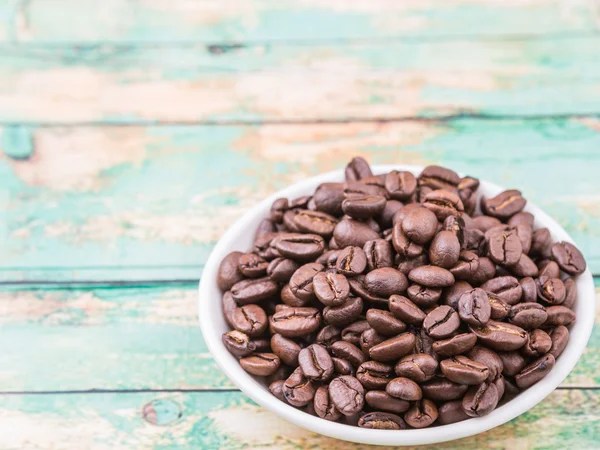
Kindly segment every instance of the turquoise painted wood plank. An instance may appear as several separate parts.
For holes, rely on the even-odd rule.
[[[0,391],[9,392],[32,391],[66,391],[99,389],[112,390],[167,389],[230,389],[234,387],[215,364],[203,341],[197,318],[197,289],[193,283],[182,286],[114,287],[75,287],[60,289],[37,288],[24,286],[12,289],[5,287],[0,292],[0,340],[7,343],[0,354]],[[596,327],[584,355],[562,386],[566,388],[600,388],[600,375],[597,370],[600,364],[600,282],[596,297],[597,307]],[[202,299],[202,301],[219,301],[219,299]]]
[[[208,449],[241,449],[252,448],[285,450],[331,448],[342,450],[372,449],[391,450],[391,447],[374,447],[339,441],[306,431],[288,423],[257,406],[239,392],[223,393],[159,394],[154,393],[120,394],[21,395],[1,397],[0,446],[4,449],[76,448],[93,450],[116,449],[162,450],[187,448]],[[569,448],[595,449],[600,439],[600,392],[596,390],[558,390],[528,412],[506,424],[479,435],[434,446],[440,450],[477,450],[483,448],[557,449]],[[147,422],[144,417],[153,422],[159,421],[160,426]],[[410,450],[416,450],[424,447],[404,447]]]
[[[482,177],[508,187],[518,187],[529,198],[555,217],[575,238],[594,272],[600,275],[600,206],[598,169],[600,138],[600,120],[594,118],[543,120],[481,120],[463,119],[446,122],[408,122],[293,125],[231,126],[92,127],[36,128],[31,132],[36,147],[27,161],[0,156],[0,206],[6,213],[0,224],[0,281],[139,280],[196,279],[216,241],[233,221],[269,194],[299,179],[344,166],[353,155],[363,155],[374,163],[444,164],[474,176]]]
[[[469,114],[529,116],[600,114],[600,60],[597,56],[600,37],[506,41],[472,40],[456,42],[415,42],[393,41],[384,43],[296,46],[271,44],[234,47],[229,52],[219,53],[203,45],[149,48],[107,45],[47,48],[14,46],[5,48],[0,63],[0,120],[9,123],[47,124],[80,123],[155,123],[192,122],[338,120],[352,118],[438,117],[453,114]]]

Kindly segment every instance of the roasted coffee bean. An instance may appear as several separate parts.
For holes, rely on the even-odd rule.
[[[424,253],[413,258],[404,259],[399,262],[398,269],[401,272],[406,275],[412,270],[418,267],[424,266],[429,264],[429,259],[427,254]]]
[[[287,284],[282,288],[280,297],[285,306],[296,307],[302,307],[307,306],[311,303],[312,297],[304,296],[301,298],[295,295],[290,288],[289,284]],[[278,306],[283,306],[282,304]]]
[[[531,277],[526,277],[519,280],[519,285],[520,283],[522,289],[522,293],[520,301],[526,303],[536,302],[537,296],[537,286],[534,279]]]
[[[473,214],[475,212],[477,204],[477,197],[475,192],[470,189],[460,189],[458,192],[459,197],[463,203],[465,212],[469,214]]]
[[[515,377],[515,381],[518,387],[522,389],[526,389],[539,381],[548,374],[555,364],[555,357],[550,353],[543,356],[527,366],[518,374]]]
[[[251,278],[255,278],[260,277],[266,275],[269,263],[259,256],[250,252],[245,254],[241,255],[238,261],[238,270],[246,277]]]
[[[512,226],[520,240],[523,251],[523,253],[528,254],[530,251],[532,243],[533,231],[532,226],[524,224],[517,224],[519,225]]]
[[[467,390],[468,390],[469,386],[455,383],[445,378],[433,378],[435,379],[421,385],[424,397],[434,401],[446,401],[461,399]]]
[[[488,249],[488,255],[491,260],[498,264],[505,265],[507,266],[516,264],[519,260],[523,251],[522,243],[515,230],[504,230],[494,228],[487,239]]]
[[[349,297],[346,302],[339,306],[327,306],[323,311],[323,315],[324,321],[328,324],[338,326],[345,326],[353,322],[361,315],[363,308],[363,300],[359,297]]]
[[[552,306],[545,308],[548,315],[546,322],[543,324],[546,326],[551,326],[568,325],[572,323],[575,319],[575,314],[572,310],[561,305],[556,306]]]
[[[439,406],[438,411],[438,423],[442,425],[446,425],[463,421],[469,418],[462,406],[462,401],[458,400],[446,402]]]
[[[240,364],[245,371],[253,375],[260,376],[267,376],[272,374],[277,370],[280,365],[280,361],[276,354],[270,353],[256,353],[254,354],[240,359]]]
[[[330,346],[330,350],[333,355],[338,358],[342,358],[348,361],[355,367],[359,366],[366,361],[366,357],[362,351],[355,345],[349,342],[345,341],[339,341],[334,343]]]
[[[399,295],[392,295],[389,300],[389,307],[391,312],[397,317],[404,322],[411,325],[420,325],[426,317],[426,314],[407,298]]]
[[[418,401],[405,413],[404,418],[407,424],[414,428],[424,428],[433,424],[438,419],[438,410],[434,402],[427,399]]]
[[[281,256],[275,246],[277,239],[286,233],[270,233],[264,236],[263,236],[255,241],[252,251],[268,261]]]
[[[560,269],[558,265],[555,261],[546,259],[544,260],[538,261],[539,275],[540,278],[544,278],[548,279],[553,278],[560,278]]]
[[[327,269],[332,269],[336,267],[338,257],[342,250],[329,250],[327,251],[317,258],[315,262],[323,265]]]
[[[387,394],[395,398],[407,401],[416,401],[421,399],[423,395],[420,386],[409,378],[399,377],[391,380],[387,385],[385,390]]]
[[[329,395],[328,386],[320,386],[316,391],[314,397],[314,402],[313,406],[316,413],[320,418],[332,421],[335,421],[341,418],[341,413],[336,409],[331,400]]]
[[[515,277],[509,276],[500,276],[487,281],[480,286],[486,292],[494,294],[501,299],[510,305],[518,303],[522,295],[522,288],[519,282]]]
[[[325,244],[323,238],[316,234],[309,234],[289,233],[276,239],[275,247],[281,255],[290,259],[301,262],[306,262],[315,259],[324,252]]]
[[[254,239],[255,241],[259,239],[272,233],[277,232],[277,228],[275,223],[268,218],[264,218],[259,224],[255,232]]]
[[[399,294],[405,292],[408,286],[408,281],[405,275],[393,268],[389,267],[372,270],[366,275],[364,280],[364,284],[367,290],[377,296],[386,298],[394,294]]]
[[[464,210],[464,206],[459,196],[452,192],[444,190],[434,190],[426,195],[422,204],[436,215],[437,219],[441,221],[445,220],[448,216],[457,215]]]
[[[362,333],[366,330],[370,328],[369,323],[365,320],[359,320],[352,323],[346,327],[341,331],[341,336],[342,340],[346,341],[358,346],[360,345],[360,340]]]
[[[321,303],[327,306],[339,306],[345,303],[350,294],[350,286],[345,276],[341,274],[328,271],[326,272],[320,272],[315,275],[312,282],[314,293]]]
[[[285,381],[282,390],[285,398],[288,403],[293,406],[300,407],[305,406],[314,399],[316,390],[316,386],[313,381],[305,377],[300,366],[294,370],[294,371]]]
[[[406,424],[402,418],[394,414],[383,412],[371,412],[359,417],[358,426],[362,428],[386,430],[403,430],[408,428]]]
[[[223,259],[218,269],[217,280],[218,287],[223,291],[228,291],[238,282],[244,279],[242,273],[238,269],[240,257],[244,254],[241,252],[231,252]]]
[[[274,259],[268,264],[267,269],[267,273],[271,279],[277,282],[284,283],[288,282],[293,274],[299,267],[298,263],[290,259],[283,258],[279,257]]]
[[[389,267],[393,266],[393,260],[392,249],[390,243],[383,239],[377,239],[366,242],[363,249],[369,270],[372,270]]]
[[[368,240],[380,239],[380,234],[371,228],[367,223],[351,219],[343,219],[335,227],[333,236],[340,248],[344,248],[348,246],[357,246],[362,248]]]
[[[519,224],[527,225],[530,227],[534,227],[534,216],[530,212],[521,212],[517,213],[510,218],[507,223],[511,226],[521,225]]]
[[[389,194],[390,198],[398,200],[409,200],[413,195],[415,193],[417,184],[415,176],[410,172],[393,170],[386,175],[385,180],[385,187]]]
[[[345,199],[342,203],[343,212],[347,215],[355,219],[365,219],[379,215],[383,210],[387,201],[383,196],[358,193],[345,193]]]
[[[433,190],[438,189],[445,189],[454,192],[457,188],[461,180],[457,173],[441,166],[431,165],[424,168],[418,178],[418,185],[421,187],[428,187]]]
[[[298,268],[291,277],[289,284],[291,290],[294,295],[302,300],[309,301],[315,298],[314,285],[314,276],[325,269],[320,263],[308,263]]]
[[[304,195],[304,196],[297,197],[291,200],[289,204],[289,207],[293,209],[293,208],[302,209],[306,208],[312,197],[312,196],[308,195]]]
[[[442,230],[449,231],[454,234],[457,238],[460,244],[460,248],[464,250],[467,244],[467,238],[466,227],[465,222],[463,218],[459,216],[448,216],[444,221],[442,226]]]
[[[421,328],[419,332],[414,331],[415,337],[415,345],[413,353],[421,353],[426,354],[432,357],[437,360],[438,358],[437,354],[433,350],[432,346],[433,346],[434,339],[427,334],[425,329]]]
[[[339,341],[341,338],[341,333],[340,329],[332,325],[325,325],[319,332],[316,337],[315,342],[328,348],[335,342]]]
[[[566,290],[564,285],[560,278],[549,278],[541,277],[537,279],[537,287],[538,297],[543,301],[552,305],[562,304],[566,296]]]
[[[360,157],[355,157],[348,164],[345,169],[345,177],[347,181],[358,181],[362,179],[362,178],[371,177],[373,174],[370,167],[368,163],[364,158]]]
[[[547,228],[539,228],[533,232],[532,237],[532,242],[530,252],[529,252],[531,256],[536,256],[544,258],[550,258],[552,253],[551,254],[552,244],[552,238],[550,232]]]
[[[498,218],[486,215],[477,216],[472,218],[472,223],[473,227],[485,233],[489,230],[502,225],[502,222]]]
[[[337,271],[348,276],[355,276],[361,274],[365,269],[367,265],[367,261],[365,253],[360,247],[350,246],[344,249],[339,253],[336,266]]]
[[[379,297],[373,294],[367,290],[364,284],[364,276],[360,276],[356,277],[349,280],[350,290],[353,295],[361,298],[372,303],[377,304],[384,306],[388,304],[388,299],[383,297]]]
[[[477,343],[477,337],[472,333],[462,333],[446,339],[435,341],[432,346],[435,353],[443,357],[459,355],[467,352]]]
[[[564,282],[565,292],[566,290],[565,298],[562,304],[562,306],[572,309],[574,308],[577,297],[577,287],[576,283],[573,278],[567,278]]]
[[[415,336],[411,333],[404,333],[386,340],[370,348],[369,353],[370,358],[376,361],[383,362],[387,362],[397,360],[410,353],[413,349],[415,345]]]
[[[270,341],[272,352],[278,356],[282,362],[290,366],[294,367],[298,365],[298,356],[302,349],[300,345],[294,341],[279,334],[273,334]]]
[[[453,274],[444,268],[431,265],[426,266],[422,266],[414,269],[408,274],[408,278],[412,281],[426,287],[446,287],[451,285],[455,282]]]
[[[393,218],[396,213],[404,206],[402,202],[395,200],[388,200],[385,205],[384,209],[376,218],[378,222],[382,229],[390,229],[393,225]]]
[[[473,288],[468,282],[464,281],[458,281],[451,286],[444,289],[442,295],[443,303],[447,305],[452,307],[453,309],[458,310],[458,303],[460,298],[462,294],[473,289]]]
[[[509,315],[511,310],[511,306],[503,300],[494,294],[488,293],[488,298],[490,303],[491,311],[491,319],[499,321],[505,319]]]
[[[408,401],[395,398],[391,396],[382,390],[369,390],[365,395],[366,403],[372,408],[376,410],[387,411],[399,414],[409,410],[410,404]]]
[[[429,250],[429,258],[432,265],[439,266],[446,269],[452,268],[458,261],[460,253],[460,244],[456,235],[449,231],[440,231],[432,240]]]
[[[459,255],[458,261],[449,269],[455,278],[459,280],[470,280],[474,277],[477,272],[479,268],[479,256],[475,253],[469,250],[462,250]]]
[[[283,220],[283,216],[285,212],[289,209],[289,203],[287,198],[278,198],[272,203],[270,213],[270,219],[272,222],[280,224]]]
[[[235,356],[240,357],[248,356],[249,355],[256,351],[256,346],[250,339],[248,335],[240,331],[232,330],[222,335],[222,341],[227,350]]]
[[[503,374],[503,363],[502,361],[496,352],[480,345],[475,345],[466,355],[467,357],[476,362],[485,365],[489,370],[488,380],[493,381]]]
[[[443,305],[436,308],[427,315],[423,322],[423,328],[429,336],[435,339],[442,339],[450,336],[460,327],[460,320],[456,311],[447,305]]]
[[[394,225],[392,232],[391,241],[394,248],[399,255],[405,258],[415,258],[423,253],[423,247],[409,239],[408,237],[402,229],[400,221]]]
[[[311,380],[318,381],[327,381],[333,375],[334,369],[333,362],[330,355],[324,347],[318,344],[313,344],[303,349],[302,349],[298,355],[298,363],[305,377]]]
[[[440,366],[441,372],[451,381],[461,384],[474,385],[478,385],[488,378],[489,370],[486,365],[473,361],[466,357],[461,355],[460,355],[441,361]]]
[[[475,286],[481,285],[489,280],[493,278],[496,272],[496,266],[489,258],[485,257],[479,257],[479,266],[476,271],[473,275],[468,281]]]
[[[468,324],[476,326],[483,326],[490,320],[491,314],[491,308],[488,295],[482,288],[476,288],[464,293],[460,298],[458,305],[458,313],[461,319]]]
[[[539,357],[549,352],[552,346],[552,341],[550,336],[543,330],[539,329],[536,329],[529,332],[529,338],[526,344],[521,348],[521,352],[528,357]]]
[[[349,416],[361,411],[364,405],[364,389],[363,387],[357,378],[350,376],[339,376],[341,377],[334,378],[329,385],[329,396],[336,409],[346,416]]]
[[[318,211],[300,210],[293,218],[294,224],[299,231],[306,233],[310,233],[324,237],[330,237],[333,233],[333,231],[338,222],[336,218],[326,213]]]
[[[406,330],[406,324],[396,317],[392,312],[378,309],[370,308],[366,314],[366,319],[371,328],[380,334],[386,336],[394,336],[401,333]]]
[[[538,303],[518,303],[520,304],[513,305],[508,316],[508,320],[513,324],[525,329],[529,329],[538,328],[546,322],[548,316],[544,307]]]
[[[429,242],[433,238],[437,231],[438,227],[438,221],[435,214],[426,208],[415,208],[406,212],[406,214],[401,223],[402,230],[409,240],[419,245],[423,245]]]
[[[516,190],[507,190],[492,198],[482,198],[481,205],[482,211],[487,215],[504,220],[508,219],[515,214],[521,211],[526,206],[526,201],[522,196],[520,191]]]
[[[231,317],[232,325],[235,329],[244,333],[251,337],[260,336],[266,329],[268,325],[268,320],[265,311],[260,307],[253,304],[248,304],[234,309]]]
[[[332,357],[332,360],[334,364],[334,370],[335,374],[340,375],[354,375],[355,371],[353,365],[347,360],[342,358]]]
[[[233,323],[233,315],[235,311],[238,307],[233,297],[229,291],[224,293],[222,300],[222,305],[223,313],[226,323],[232,328],[234,328]]]
[[[394,370],[397,376],[402,377],[409,378],[418,383],[422,383],[428,381],[433,378],[438,367],[438,362],[432,357],[426,354],[420,353],[405,356],[395,365]]]
[[[511,351],[507,352],[498,352],[497,355],[502,360],[503,365],[502,375],[512,377],[517,374],[524,368],[527,363],[525,359],[519,351]]]
[[[259,337],[254,339],[253,338],[252,343],[253,343],[257,353],[271,352],[270,339],[268,339],[263,337]]]
[[[375,361],[366,361],[359,366],[356,373],[356,377],[367,390],[378,390],[385,389],[393,374],[393,370],[391,366]]]
[[[555,328],[551,330],[549,334],[551,338],[552,344],[551,348],[549,352],[551,354],[556,358],[560,356],[564,350],[568,342],[569,336],[569,331],[564,325],[560,325]]]
[[[406,204],[395,213],[392,219],[392,223],[394,224],[403,222],[404,219],[407,213],[408,214],[411,210],[422,208],[421,204],[419,203],[410,203]]]
[[[318,330],[321,322],[321,316],[319,310],[315,308],[303,307],[297,307],[283,310],[274,314],[271,319],[271,326],[274,332],[278,333],[285,337],[298,337],[305,336]]]
[[[468,416],[473,417],[480,417],[488,414],[495,409],[500,399],[497,387],[494,383],[484,382],[477,386],[473,386],[469,388],[462,401],[463,409]]]
[[[539,273],[538,269],[534,262],[525,254],[522,254],[521,257],[517,263],[509,268],[511,273],[516,276],[523,277],[537,277]]]
[[[314,202],[317,210],[334,216],[341,216],[343,213],[341,205],[344,198],[344,183],[323,183],[317,187],[313,197]]]
[[[561,270],[570,275],[577,275],[583,273],[586,268],[586,263],[584,258],[580,251],[571,243],[562,241],[562,242],[554,243],[551,248],[551,255],[553,260],[557,262]]]
[[[285,397],[283,393],[283,386],[285,382],[284,380],[276,380],[269,384],[269,391],[277,398],[281,401],[285,402]]]
[[[526,343],[528,337],[526,331],[519,327],[508,323],[498,322],[490,320],[484,327],[476,327],[470,326],[471,330],[484,345],[498,351],[507,351],[519,349]]]
[[[412,284],[407,290],[407,295],[411,301],[421,308],[427,309],[437,304],[438,300],[441,298],[442,292],[442,288],[435,288],[425,287],[418,284]]]

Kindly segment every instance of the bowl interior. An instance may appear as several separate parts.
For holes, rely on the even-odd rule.
[[[232,251],[248,251],[252,245],[254,231],[262,219],[268,215],[271,203],[278,197],[292,198],[313,193],[317,186],[324,182],[343,181],[344,175],[342,169],[307,179],[284,189],[263,201],[238,220],[225,234],[217,244],[205,266],[199,289],[199,317],[205,342],[218,365],[239,388],[254,401],[281,416],[287,420],[312,431],[336,438],[362,443],[385,445],[412,445],[436,443],[465,437],[485,431],[510,420],[526,411],[542,400],[560,384],[574,366],[585,348],[593,327],[595,312],[595,296],[593,280],[589,269],[577,278],[578,297],[575,308],[577,322],[571,326],[569,343],[553,369],[544,379],[519,395],[518,400],[513,400],[499,407],[487,416],[453,424],[418,430],[392,431],[370,430],[327,421],[305,413],[280,401],[271,395],[263,381],[248,374],[240,366],[238,360],[227,351],[221,340],[221,335],[229,329],[222,315],[221,293],[216,283],[217,270],[222,258]],[[573,241],[564,229],[555,221],[529,201],[525,209],[535,215],[535,228],[548,227],[554,241]],[[411,171],[417,176],[423,167],[402,165],[372,166],[375,174],[387,172],[394,169]],[[494,196],[505,189],[482,180],[477,195]]]

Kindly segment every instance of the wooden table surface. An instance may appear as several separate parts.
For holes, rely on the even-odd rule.
[[[215,365],[204,344],[196,318],[196,284],[212,245],[235,219],[267,195],[295,180],[340,166],[356,154],[378,163],[446,164],[460,171],[521,189],[526,196],[559,220],[580,245],[594,274],[600,275],[600,4],[598,0],[220,0],[4,0],[0,2],[0,308],[0,449],[356,448],[366,448],[305,432],[264,411],[235,389]],[[479,436],[435,446],[440,449],[600,448],[600,331],[597,326],[583,358],[561,387],[527,414]]]

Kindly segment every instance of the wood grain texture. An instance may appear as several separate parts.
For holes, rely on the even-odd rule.
[[[350,118],[381,119],[412,117],[440,117],[459,114],[502,116],[531,116],[600,114],[600,63],[597,57],[600,37],[499,41],[482,40],[415,42],[396,41],[377,43],[294,46],[281,44],[241,45],[220,53],[205,45],[146,48],[126,45],[62,46],[43,48],[32,46],[6,47],[0,60],[0,121],[7,123],[53,124],[94,123],[138,124],[249,121],[338,121]]]
[[[161,287],[38,289],[24,287],[0,291],[0,336],[3,342],[11,342],[19,344],[6,346],[0,354],[0,391],[9,392],[32,391],[58,391],[166,389],[230,389],[234,386],[216,366],[203,341],[197,319],[197,288],[193,285],[178,287]],[[585,354],[562,386],[566,388],[600,388],[600,375],[597,370],[600,363],[600,292],[598,289],[596,327]],[[219,301],[219,299],[201,299],[201,301]]]
[[[214,449],[243,449],[247,448],[293,450],[304,448],[334,448],[342,450],[375,449],[391,450],[391,447],[374,447],[343,442],[303,430],[282,420],[254,404],[239,392],[223,393],[161,394],[145,393],[121,395],[115,394],[23,395],[1,396],[0,447],[7,450],[22,450],[54,448],[76,448],[93,450],[116,449],[172,449],[191,448]],[[449,443],[437,444],[435,448],[441,450],[473,450],[485,448],[538,449],[557,448],[596,449],[600,436],[600,392],[596,390],[558,390],[528,412],[508,423],[482,434]],[[423,447],[404,447],[409,450]]]
[[[415,121],[380,123],[240,126],[84,127],[30,128],[33,152],[27,160],[0,155],[0,176],[3,184],[0,205],[7,214],[0,224],[0,281],[142,280],[197,279],[213,245],[232,222],[266,196],[287,185],[308,176],[342,167],[353,155],[363,155],[373,163],[443,164],[468,174],[522,190],[525,196],[558,220],[574,237],[595,273],[600,273],[600,199],[596,193],[600,188],[597,172],[600,155],[600,120],[591,118],[544,120],[491,120]],[[10,127],[1,130],[0,143],[7,132]]]

